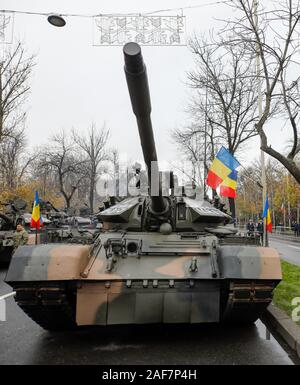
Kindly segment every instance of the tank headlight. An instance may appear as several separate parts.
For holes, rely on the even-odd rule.
[[[129,242],[127,245],[127,252],[130,253],[136,253],[138,249],[138,246],[136,242]]]

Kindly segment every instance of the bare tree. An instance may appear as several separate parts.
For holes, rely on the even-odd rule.
[[[88,176],[88,162],[85,156],[75,149],[75,143],[68,137],[64,131],[53,136],[51,141],[51,145],[44,148],[40,163],[41,170],[46,167],[48,171],[53,172],[56,177],[60,192],[64,198],[67,208],[69,208],[75,192]]]
[[[0,60],[0,143],[4,136],[8,136],[25,121],[25,113],[21,107],[29,92],[30,88],[28,81],[34,65],[34,56],[27,56],[23,46],[20,42],[15,46],[8,50]]]
[[[287,153],[287,158],[296,162],[296,164],[300,154],[300,138],[299,117],[298,117],[300,106],[300,93],[299,89],[300,83],[300,75],[296,80],[289,82],[286,79],[287,75],[285,70],[281,73],[280,81],[282,93],[279,97],[281,96],[282,104],[283,104],[282,113],[286,116],[292,130],[292,138],[289,142]],[[277,97],[276,93],[274,96]]]
[[[201,111],[194,109],[192,105],[189,110],[194,121],[188,127],[179,129],[174,129],[171,136],[177,145],[179,150],[183,155],[187,161],[191,162],[193,169],[193,179],[196,184],[201,186],[206,191],[203,181],[203,176],[207,175],[208,168],[208,161],[212,161],[215,156],[216,148],[219,148],[223,143],[225,145],[223,136],[216,133],[215,127],[210,120],[206,125],[205,122],[205,117]],[[201,166],[203,163],[203,168]]]
[[[192,116],[200,116],[206,118],[208,123],[214,128],[215,135],[223,138],[225,144],[231,154],[235,154],[238,149],[246,142],[257,134],[254,123],[257,118],[256,106],[257,104],[257,94],[253,84],[253,60],[246,59],[246,52],[243,47],[225,46],[217,45],[214,41],[210,43],[205,40],[194,37],[190,42],[190,48],[195,57],[196,68],[188,73],[189,86],[197,90],[197,94],[193,97],[190,109]]]
[[[184,167],[177,166],[178,170],[185,175],[188,173],[192,172],[192,180],[198,185],[204,188],[203,179],[203,170],[201,166],[205,160],[203,156],[204,148],[203,133],[200,128],[191,124],[190,126],[184,129],[174,129],[172,133],[172,137],[176,144],[179,150],[183,155],[185,159],[189,162],[193,169],[188,170]]]
[[[38,151],[36,149],[31,155],[26,147],[26,139],[24,129],[18,129],[14,128],[10,133],[10,135],[3,138],[2,142],[0,142],[0,159],[1,171],[2,187],[12,190],[20,185],[31,163],[36,159],[38,155]]]
[[[105,127],[105,125],[98,131],[93,123],[91,127],[86,134],[81,135],[77,132],[73,130],[73,137],[75,142],[78,146],[83,152],[87,158],[86,165],[88,169],[89,191],[89,203],[91,211],[93,212],[94,206],[94,201],[96,184],[99,168],[100,163],[106,158],[105,150],[105,146],[108,140],[109,132]]]
[[[191,145],[198,137],[198,148],[202,153],[194,159],[204,158],[205,166],[207,171],[207,159],[213,159],[218,148],[223,145],[234,155],[253,137],[257,135],[254,124],[257,119],[257,94],[253,85],[254,67],[253,58],[249,58],[244,47],[229,45],[221,45],[212,35],[210,41],[195,36],[190,42],[190,48],[195,58],[195,69],[188,73],[189,86],[195,90],[188,111],[194,123],[181,133],[175,131],[175,140],[182,143],[183,147],[193,156],[194,151]],[[234,199],[229,198],[230,211],[235,215]]]
[[[299,105],[299,76],[292,73],[298,67],[296,63],[299,58],[299,42],[300,32],[299,28],[300,12],[300,0],[288,0],[272,2],[268,2],[268,8],[256,8],[257,0],[233,0],[230,4],[241,12],[241,17],[228,21],[226,29],[230,31],[231,39],[223,38],[222,45],[239,46],[245,47],[250,56],[258,55],[262,70],[258,74],[262,84],[263,106],[262,114],[255,126],[261,140],[261,149],[265,152],[279,161],[296,179],[300,184],[300,168],[295,159],[300,152],[299,141],[299,120],[297,120]],[[285,154],[273,148],[270,144],[266,133],[265,126],[270,117],[274,103],[278,103],[278,98],[281,102],[284,113],[290,123],[292,138],[292,142],[289,152]]]

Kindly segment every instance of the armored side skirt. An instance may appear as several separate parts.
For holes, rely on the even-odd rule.
[[[127,281],[106,283],[104,282],[85,284],[77,290],[76,321],[78,325],[135,324],[166,323],[189,323],[218,322],[220,317],[220,290],[218,284],[211,282],[196,282],[182,281],[175,284],[173,280],[169,281],[149,281],[145,280],[141,282],[133,282]],[[193,284],[193,288],[189,287]]]

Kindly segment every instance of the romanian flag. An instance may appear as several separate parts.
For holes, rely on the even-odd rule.
[[[208,172],[206,184],[215,190],[231,173],[231,172],[237,168],[240,164],[229,152],[228,150],[223,147],[221,147],[214,160]]]
[[[32,213],[31,217],[31,221],[30,226],[32,228],[40,229],[40,228],[42,225],[42,218],[40,213],[40,209],[38,192],[36,190],[35,196]]]
[[[269,206],[268,197],[267,195],[263,214],[263,218],[265,218],[266,222],[266,228],[267,232],[272,232],[272,227],[271,214]]]
[[[235,170],[234,170],[225,178],[220,187],[220,195],[224,197],[235,198],[236,198],[237,182],[237,176],[238,172]]]

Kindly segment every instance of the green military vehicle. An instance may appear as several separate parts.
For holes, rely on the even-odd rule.
[[[19,198],[3,203],[2,201],[1,205],[5,208],[0,212],[0,263],[6,263],[10,261],[13,252],[14,246],[13,238],[14,232],[18,223],[22,223],[22,216],[27,205],[25,200]]]
[[[2,213],[0,213],[0,263],[6,263],[10,261],[13,250],[13,241],[14,227],[14,223],[6,214]]]
[[[13,256],[6,279],[16,292],[15,301],[31,318],[45,328],[50,330],[71,329],[83,326],[97,325],[101,326],[121,324],[188,323],[193,324],[223,322],[253,323],[261,315],[272,300],[272,292],[281,279],[281,271],[279,255],[275,249],[261,247],[250,238],[238,236],[233,226],[229,223],[231,218],[228,214],[207,201],[192,199],[184,195],[176,196],[174,186],[170,184],[171,194],[155,194],[129,198],[99,213],[104,227],[92,245],[50,244],[20,247]],[[149,180],[155,175],[159,175],[156,152],[150,116],[151,106],[146,70],[139,45],[135,43],[129,43],[124,46],[125,72],[134,114],[136,118]]]

